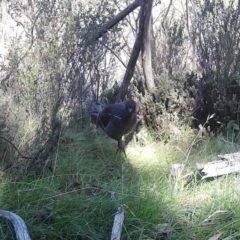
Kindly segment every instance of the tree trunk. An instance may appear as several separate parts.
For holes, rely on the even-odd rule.
[[[127,68],[125,73],[124,78],[122,83],[120,92],[119,97],[122,100],[124,100],[125,96],[126,96],[128,87],[133,76],[137,60],[138,59],[142,44],[143,34],[143,27],[140,27],[139,25],[139,31],[137,35],[130,58],[128,63]],[[143,13],[144,9],[141,7],[139,14],[140,17]]]
[[[153,93],[155,86],[152,69],[152,62],[151,47],[151,43],[150,39],[151,35],[151,16],[152,10],[153,0],[143,0],[143,3],[142,8],[144,9],[143,13],[140,17],[142,18],[143,26],[143,35],[142,54],[142,62],[144,75],[147,87],[149,93]],[[140,21],[141,23],[141,18]]]
[[[136,64],[140,51],[142,51],[142,62],[144,74],[145,79],[148,91],[151,93],[154,91],[155,87],[152,70],[152,63],[150,35],[151,29],[151,15],[153,0],[141,0],[141,8],[139,14],[139,31],[132,51],[124,77],[121,88],[120,95],[120,99],[123,100],[127,93],[128,87],[133,76]]]
[[[154,91],[155,87],[152,70],[152,63],[150,35],[151,29],[151,16],[152,10],[153,0],[136,0],[116,16],[108,22],[101,27],[92,40],[96,40],[98,39],[111,28],[121,20],[128,14],[138,7],[141,3],[141,8],[139,14],[139,31],[135,42],[133,48],[127,67],[121,87],[119,97],[122,101],[126,97],[128,87],[133,76],[137,60],[139,56],[140,51],[142,51],[142,62],[144,75],[148,91],[151,93]]]

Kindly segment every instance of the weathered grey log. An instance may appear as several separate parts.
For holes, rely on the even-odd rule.
[[[234,153],[221,155],[218,155],[216,159],[214,161],[207,163],[197,163],[197,167],[202,173],[206,174],[202,179],[210,177],[214,177],[232,173],[235,172],[239,172],[240,170],[240,152],[238,152]]]
[[[118,210],[115,215],[112,231],[111,238],[111,240],[120,240],[121,238],[122,227],[124,219],[124,210],[122,206],[117,208],[119,209]]]
[[[14,213],[9,211],[4,210],[0,210],[0,217],[1,217],[5,218],[9,220],[13,226],[15,235],[17,240],[31,240],[30,236],[29,235],[27,227],[24,221],[21,217]]]

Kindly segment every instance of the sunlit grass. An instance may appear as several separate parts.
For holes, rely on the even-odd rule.
[[[1,208],[12,211],[20,215],[27,223],[32,239],[109,239],[111,231],[114,215],[120,205],[124,206],[125,214],[123,233],[123,239],[207,239],[221,232],[223,239],[229,236],[233,236],[237,238],[240,225],[240,207],[239,203],[240,191],[238,173],[209,180],[202,180],[196,168],[196,163],[211,161],[216,155],[237,150],[238,146],[225,142],[220,138],[211,138],[192,134],[189,129],[182,133],[182,142],[177,139],[165,143],[156,141],[149,135],[141,144],[134,139],[126,146],[127,160],[122,153],[116,153],[117,146],[116,142],[108,138],[101,132],[90,130],[69,131],[62,136],[57,153],[53,158],[53,173],[46,169],[43,175],[30,173],[20,180],[16,181],[6,174],[1,176],[0,197]],[[170,174],[171,165],[175,163],[185,163],[190,173],[187,177],[175,177]],[[12,236],[7,225],[3,224],[0,230],[0,239],[11,239]],[[49,221],[44,221],[38,212],[45,208],[49,209],[51,216]]]

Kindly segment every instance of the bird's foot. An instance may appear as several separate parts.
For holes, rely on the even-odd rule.
[[[127,156],[125,150],[125,144],[124,139],[123,141],[122,139],[118,141],[118,147],[117,152],[120,151],[122,151],[124,154],[127,160]]]

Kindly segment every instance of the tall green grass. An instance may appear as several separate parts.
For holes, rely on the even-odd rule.
[[[32,239],[109,239],[111,232],[114,216],[119,205],[123,206],[125,213],[123,232],[123,239],[208,239],[217,234],[221,233],[221,239],[225,239],[230,236],[234,239],[238,239],[240,235],[240,186],[240,179],[238,173],[209,180],[202,180],[196,169],[196,162],[204,162],[211,161],[216,154],[237,151],[239,146],[225,142],[219,138],[197,137],[188,129],[183,130],[181,138],[165,143],[155,141],[153,137],[147,136],[141,144],[133,139],[127,146],[126,150],[128,158],[127,160],[122,153],[116,153],[117,143],[107,137],[101,132],[81,129],[65,132],[60,141],[58,150],[52,159],[53,165],[53,173],[46,169],[43,174],[31,173],[16,181],[13,176],[2,173],[0,177],[0,204],[2,209],[13,211],[21,216],[26,222]],[[185,163],[191,174],[187,177],[172,177],[170,173],[172,163]],[[0,228],[0,239],[13,239],[8,224],[3,221]],[[40,214],[41,210],[47,208],[51,214],[49,219],[44,221]]]

